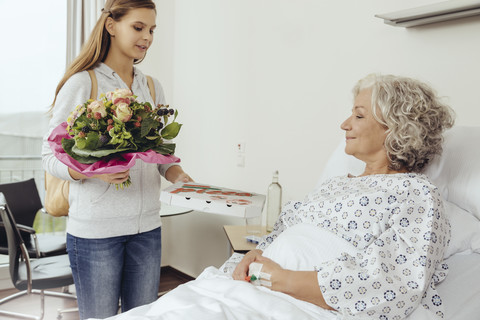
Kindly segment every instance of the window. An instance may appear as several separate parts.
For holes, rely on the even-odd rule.
[[[0,1],[0,26],[2,34],[2,48],[0,56],[2,62],[0,83],[2,91],[0,102],[0,145],[2,150],[0,156],[13,156],[38,155],[38,160],[24,160],[18,161],[0,159],[0,183],[5,183],[34,176],[41,196],[43,195],[43,175],[40,158],[41,140],[44,133],[45,114],[54,98],[55,89],[65,70],[66,63],[67,1],[60,0],[49,2],[33,0],[25,1]],[[3,283],[10,283],[6,266],[1,264],[8,263],[8,256],[0,256],[0,290]],[[37,223],[42,227],[38,231],[47,230],[46,226],[50,226],[51,222],[46,217]],[[17,116],[9,117],[4,114],[20,114]],[[26,169],[34,166],[32,170]],[[13,161],[15,166],[11,165]]]
[[[47,111],[53,100],[55,89],[65,70],[66,60],[66,23],[67,1],[57,1],[47,3],[43,1],[29,0],[25,1],[0,1],[0,25],[2,32],[2,49],[0,53],[2,64],[2,75],[1,79],[2,97],[0,101],[0,113],[13,113],[31,111]]]

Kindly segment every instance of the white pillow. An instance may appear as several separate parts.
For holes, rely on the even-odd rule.
[[[283,268],[291,270],[304,271],[312,271],[321,263],[339,257],[341,252],[346,252],[353,256],[359,251],[352,244],[341,238],[324,228],[309,224],[298,224],[284,230],[263,252],[263,256],[270,258],[277,263]]]
[[[468,212],[449,201],[444,201],[445,211],[447,217],[449,218],[451,226],[451,236],[450,243],[444,254],[445,259],[456,253],[477,251],[475,252],[480,252],[480,221],[478,220]]]
[[[280,234],[271,245],[266,248],[263,255],[273,260],[286,269],[307,271],[322,262],[330,260],[338,257],[340,252],[346,252],[354,256],[358,250],[348,242],[325,229],[308,224],[299,224],[286,229]],[[480,253],[480,221],[466,211],[457,206],[451,202],[445,201],[445,212],[451,223],[451,236],[450,243],[444,254],[445,259],[456,253],[469,252],[475,251]]]
[[[480,220],[480,150],[479,146],[480,136],[480,127],[463,127],[461,126],[452,128],[445,133],[445,140],[441,157],[436,157],[426,168],[425,173],[439,189],[444,198],[469,212]]]

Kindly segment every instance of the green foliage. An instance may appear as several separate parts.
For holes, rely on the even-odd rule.
[[[180,130],[182,125],[176,122],[173,122],[169,124],[164,128],[162,129],[161,134],[162,137],[167,140],[170,140],[176,137],[178,134]]]
[[[168,155],[173,154],[175,150],[175,143],[165,143],[165,140],[172,140],[178,135],[182,125],[175,121],[179,112],[168,108],[169,106],[160,105],[153,109],[149,102],[143,103],[138,102],[128,89],[118,89],[115,91],[102,95],[100,100],[89,100],[82,105],[77,106],[67,120],[68,125],[67,129],[72,139],[62,139],[62,145],[66,153],[81,163],[88,164],[94,163],[102,159],[106,160],[124,153],[153,150],[161,154]],[[126,102],[130,102],[127,106]]]
[[[151,131],[156,129],[159,125],[159,121],[156,120],[151,117],[148,117],[142,121],[141,130],[141,137],[145,137],[151,133]]]

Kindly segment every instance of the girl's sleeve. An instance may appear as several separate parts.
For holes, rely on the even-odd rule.
[[[47,133],[44,135],[42,147],[42,163],[44,170],[55,176],[64,180],[74,181],[68,172],[68,167],[57,159],[54,155],[47,140],[52,130],[61,123],[66,121],[71,112],[76,106],[84,103],[90,98],[91,90],[91,81],[88,73],[85,71],[73,75],[67,81],[59,92],[54,106]]]
[[[449,224],[443,214],[443,206],[438,190],[432,185],[420,183],[414,187],[408,190],[408,195],[399,203],[390,204],[385,200],[385,214],[389,214],[385,228],[375,240],[361,253],[354,257],[344,254],[340,258],[323,263],[318,269],[318,283],[326,302],[333,308],[345,314],[352,314],[371,319],[382,319],[381,315],[386,316],[390,319],[402,319],[412,312],[420,303],[429,285],[434,286],[432,278],[437,266],[442,263],[444,251],[449,237]]]

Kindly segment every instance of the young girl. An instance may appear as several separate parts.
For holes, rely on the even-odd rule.
[[[70,181],[69,200],[69,219],[67,229],[67,248],[73,273],[78,300],[80,319],[95,318],[105,318],[116,314],[120,298],[123,311],[154,301],[157,297],[160,278],[161,238],[160,204],[159,199],[161,175],[171,182],[192,181],[178,164],[155,165],[139,161],[129,170],[113,174],[101,174],[90,178],[71,169],[55,158],[46,139],[54,128],[65,121],[72,110],[90,98],[92,82],[87,70],[93,68],[98,82],[98,95],[120,88],[129,88],[140,102],[149,102],[153,105],[166,103],[160,82],[154,80],[156,96],[151,98],[145,75],[133,65],[142,61],[153,40],[156,15],[155,3],[150,0],[108,0],[90,37],[77,58],[72,62],[56,89],[49,129],[43,144],[43,164],[46,171],[59,178]],[[129,176],[132,183],[129,187],[117,190],[113,185],[126,181]]]

